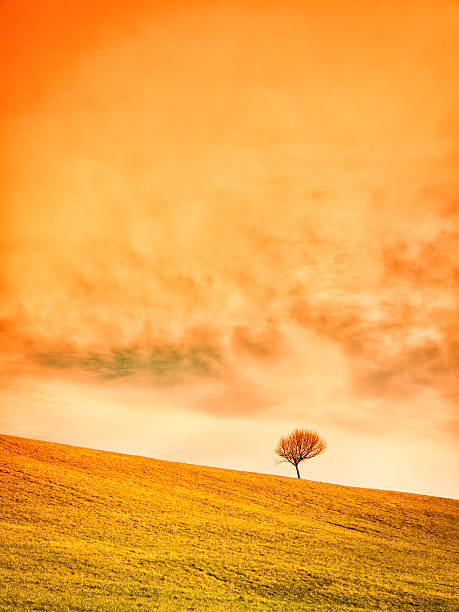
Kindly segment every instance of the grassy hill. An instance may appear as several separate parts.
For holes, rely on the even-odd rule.
[[[457,568],[454,564],[459,501],[387,491],[353,488],[296,479],[183,464],[4,436],[0,436],[0,608],[8,610],[124,610],[147,609],[176,610],[357,610],[389,609],[458,610],[458,603],[453,594]]]

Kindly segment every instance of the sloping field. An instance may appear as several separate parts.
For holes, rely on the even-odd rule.
[[[459,501],[393,492],[345,487],[289,478],[181,464],[5,436],[0,436],[1,529],[0,534],[0,608],[7,610],[124,610],[147,609],[176,610],[276,610],[417,609],[425,611],[458,609],[454,594],[456,574]]]

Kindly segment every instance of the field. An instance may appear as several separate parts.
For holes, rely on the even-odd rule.
[[[0,436],[0,609],[5,610],[307,610],[458,610],[453,588],[457,580],[457,532],[459,501],[388,491],[354,488],[296,479],[183,464],[4,436]]]

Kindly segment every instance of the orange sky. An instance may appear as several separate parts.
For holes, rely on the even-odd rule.
[[[329,441],[327,453],[303,467],[312,479],[457,497],[458,374],[459,368],[459,252],[458,155],[459,119],[459,3],[451,1],[196,2],[76,2],[4,0],[0,5],[1,109],[1,335],[2,357],[0,427],[2,432],[226,467],[290,474],[288,467],[273,465],[273,449],[279,436],[298,426],[316,429]]]

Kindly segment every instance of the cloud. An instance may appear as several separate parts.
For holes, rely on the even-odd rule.
[[[136,346],[113,348],[105,353],[95,352],[79,353],[71,349],[59,348],[47,352],[39,351],[28,356],[47,368],[62,369],[80,369],[95,375],[102,380],[141,376],[150,378],[152,384],[160,386],[179,384],[191,377],[205,377],[218,375],[218,369],[220,365],[220,355],[214,347],[204,345],[192,346],[178,345],[161,345],[142,350]]]

